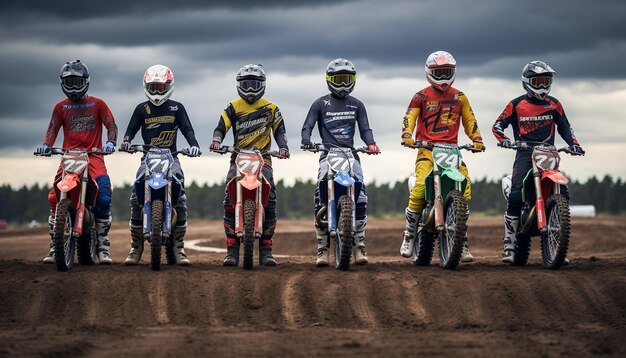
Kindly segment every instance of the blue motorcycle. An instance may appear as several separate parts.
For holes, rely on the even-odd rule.
[[[143,228],[144,240],[149,241],[151,248],[151,270],[160,270],[162,246],[166,246],[166,262],[171,265],[175,264],[174,245],[172,235],[172,228],[177,216],[172,203],[177,203],[181,189],[181,185],[173,185],[172,165],[174,161],[173,154],[179,154],[191,156],[187,148],[173,152],[168,149],[145,144],[143,145],[132,145],[127,152],[132,154],[138,152],[144,153],[145,173],[135,181],[134,186],[139,204],[143,202]]]
[[[355,159],[353,153],[368,153],[367,147],[355,149],[340,147],[325,148],[323,144],[315,143],[313,148],[301,147],[301,149],[315,153],[322,152],[328,153],[325,159],[329,169],[325,179],[320,182],[320,198],[325,205],[317,212],[315,219],[318,227],[324,227],[327,235],[327,248],[333,241],[334,247],[335,267],[342,270],[349,270],[356,229],[356,222],[355,218],[356,202],[363,183],[356,178],[353,172],[353,167]]]

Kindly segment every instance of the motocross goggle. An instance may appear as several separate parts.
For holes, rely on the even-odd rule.
[[[534,88],[549,88],[552,82],[552,76],[536,76],[534,77],[529,78],[529,84]]]
[[[74,76],[70,76],[68,77],[62,78],[62,85],[67,89],[79,89],[85,86],[87,82],[86,78],[82,77]]]
[[[238,81],[238,85],[240,89],[246,92],[251,92],[257,91],[265,87],[265,81],[249,79],[250,80],[244,80]]]
[[[446,67],[448,68],[438,68],[430,69],[430,76],[437,80],[446,80],[450,79],[454,76],[455,72],[455,68],[451,67]]]
[[[164,94],[168,92],[171,88],[171,82],[152,82],[154,83],[150,83],[146,84],[146,89],[148,93],[153,95]]]
[[[326,75],[326,80],[336,86],[349,86],[353,84],[355,82],[356,78],[356,74],[337,74],[335,75]]]

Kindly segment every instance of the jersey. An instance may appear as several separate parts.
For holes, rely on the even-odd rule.
[[[357,125],[361,139],[368,145],[375,144],[373,133],[370,127],[366,110],[364,104],[359,100],[351,96],[347,96],[343,99],[328,94],[317,99],[311,106],[304,123],[301,132],[301,137],[303,141],[310,141],[313,128],[317,124],[322,143],[325,145],[336,146],[354,149],[354,137]]]
[[[140,129],[144,143],[163,148],[168,148],[172,152],[178,150],[176,146],[178,130],[183,134],[189,145],[199,147],[193,128],[184,106],[180,103],[170,99],[159,106],[155,106],[152,102],[148,101],[139,104],[135,109],[129,123],[123,140],[130,143]]]
[[[415,139],[432,143],[440,143],[457,144],[460,125],[462,124],[466,134],[472,141],[483,141],[473,111],[465,94],[454,87],[449,87],[447,91],[441,92],[430,86],[416,93],[410,102],[403,120],[402,131],[403,136],[407,134],[411,136],[415,130]]]
[[[544,142],[554,145],[555,135],[555,125],[561,137],[566,141],[568,145],[578,145],[578,143],[560,102],[553,97],[549,96],[542,100],[526,95],[522,95],[509,102],[492,127],[492,131],[499,142],[510,139],[505,135],[504,130],[511,124],[515,141],[531,141]]]
[[[257,149],[264,153],[271,149],[271,134],[273,134],[279,148],[283,148],[288,149],[285,125],[282,115],[277,105],[264,98],[261,98],[251,104],[241,98],[237,98],[229,103],[222,113],[217,126],[213,133],[213,140],[222,141],[226,133],[232,128],[234,140],[234,146],[237,148],[247,150]],[[265,163],[271,166],[271,157],[268,155],[264,155]],[[234,160],[235,156],[234,154],[231,159]]]
[[[118,131],[113,115],[104,101],[99,98],[92,96],[86,96],[76,101],[73,101],[69,99],[65,99],[56,104],[53,110],[51,119],[43,143],[52,147],[56,140],[59,130],[63,128],[64,139],[62,147],[67,150],[76,149],[85,149],[102,148],[102,127],[107,127],[107,140],[116,143]],[[100,157],[102,155],[93,155]]]

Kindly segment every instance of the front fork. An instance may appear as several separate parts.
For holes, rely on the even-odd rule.
[[[435,168],[433,172],[435,198],[434,199],[435,221],[435,227],[438,232],[442,232],[444,229],[443,199],[441,193],[441,173],[439,169]]]
[[[144,194],[143,217],[143,228],[144,236],[150,235],[152,228],[152,189],[149,185],[149,177],[150,173],[147,167],[144,176]],[[171,232],[172,206],[172,174],[170,169],[167,174],[168,183],[164,188],[165,192],[164,205],[164,214],[162,226],[162,235],[168,238]]]
[[[263,198],[263,187],[264,179],[261,171],[259,171],[257,178],[261,184],[256,188],[255,203],[255,220],[254,224],[255,238],[260,238],[263,232],[264,210],[262,198]],[[239,180],[236,183],[236,193],[235,216],[235,234],[240,240],[243,236],[243,228],[244,224],[242,220],[244,216],[243,209],[243,187]],[[241,173],[237,170],[237,177],[241,177]]]
[[[327,210],[328,228],[331,239],[335,237],[337,233],[338,222],[337,207],[337,200],[335,197],[334,176],[330,170],[327,176],[327,195],[328,199]],[[352,215],[352,222],[351,231],[354,236],[355,232],[356,225],[355,210],[355,185],[351,185],[347,188],[346,193],[348,197],[352,202],[353,206]]]
[[[544,199],[542,194],[541,185],[541,173],[533,161],[533,178],[535,190],[536,197],[536,201],[535,208],[536,206],[537,223],[539,231],[543,234],[546,230],[546,220]]]

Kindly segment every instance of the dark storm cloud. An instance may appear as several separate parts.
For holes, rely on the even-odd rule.
[[[22,143],[30,147],[39,141],[43,128],[38,128],[36,136],[28,135],[30,128],[16,125],[49,118],[52,107],[62,96],[58,83],[58,71],[64,61],[80,58],[90,65],[93,81],[90,93],[104,93],[107,99],[117,95],[109,104],[114,108],[133,108],[129,103],[120,103],[119,94],[141,94],[141,74],[150,63],[163,62],[175,69],[177,79],[190,84],[198,81],[198,71],[210,68],[213,74],[226,71],[233,72],[244,63],[263,63],[268,71],[292,74],[321,73],[329,60],[340,56],[352,59],[360,71],[376,77],[414,77],[423,74],[423,64],[427,55],[436,50],[448,50],[458,59],[460,75],[519,79],[520,68],[531,59],[546,59],[556,68],[560,79],[626,79],[626,28],[623,24],[626,2],[619,0],[592,1],[582,0],[561,1],[547,0],[505,1],[498,0],[356,1],[323,0],[303,2],[285,0],[263,1],[102,1],[82,2],[25,0],[3,4],[0,20],[0,66],[4,71],[0,81],[0,134],[0,147]],[[19,129],[19,135],[9,135],[14,127]]]
[[[13,15],[28,16],[48,16],[63,20],[88,19],[133,14],[157,14],[165,20],[172,21],[168,18],[169,12],[187,10],[191,11],[220,8],[231,8],[243,11],[260,8],[284,8],[307,7],[348,2],[352,0],[339,1],[335,0],[308,0],[304,3],[290,0],[266,0],[262,1],[254,0],[180,0],[176,1],[166,0],[145,0],[141,1],[127,0],[89,1],[82,2],[61,0],[62,1],[34,0],[22,0],[5,3],[2,7],[5,18]]]

